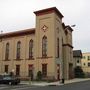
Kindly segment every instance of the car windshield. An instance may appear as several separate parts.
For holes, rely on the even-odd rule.
[[[12,78],[9,76],[5,77],[3,77],[3,80],[10,80]]]
[[[9,80],[13,78],[9,75],[4,75],[3,78],[3,80]]]

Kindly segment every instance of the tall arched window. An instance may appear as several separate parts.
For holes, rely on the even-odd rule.
[[[6,43],[6,49],[5,56],[5,60],[8,60],[9,58],[9,43]]]
[[[33,40],[31,39],[29,43],[29,59],[32,59],[33,57]]]
[[[57,38],[57,58],[59,58],[59,38]]]
[[[42,57],[47,57],[47,37],[45,35],[42,39]]]
[[[20,59],[20,55],[21,47],[21,42],[19,40],[17,43],[17,51],[16,58],[19,59]]]

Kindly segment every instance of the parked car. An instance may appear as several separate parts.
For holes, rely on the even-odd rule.
[[[2,84],[3,78],[2,74],[1,76],[0,74],[0,84]]]
[[[0,75],[0,84],[7,84],[16,85],[20,83],[20,79],[14,76],[6,75]]]

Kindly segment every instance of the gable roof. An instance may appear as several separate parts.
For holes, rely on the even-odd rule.
[[[73,57],[81,57],[82,59],[82,54],[81,50],[73,50]]]

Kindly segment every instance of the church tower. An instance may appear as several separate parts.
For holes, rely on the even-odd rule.
[[[51,7],[53,8],[49,8],[47,9],[41,10],[34,12],[36,16],[36,29],[35,33],[36,37],[35,35],[36,39],[36,67],[39,67],[36,70],[36,72],[41,71],[44,78],[46,78],[46,77],[58,80],[61,78],[62,75],[61,68],[62,70],[61,66],[62,52],[62,42],[61,44],[62,38],[61,39],[62,35],[62,20],[63,16],[58,10],[56,7]]]

